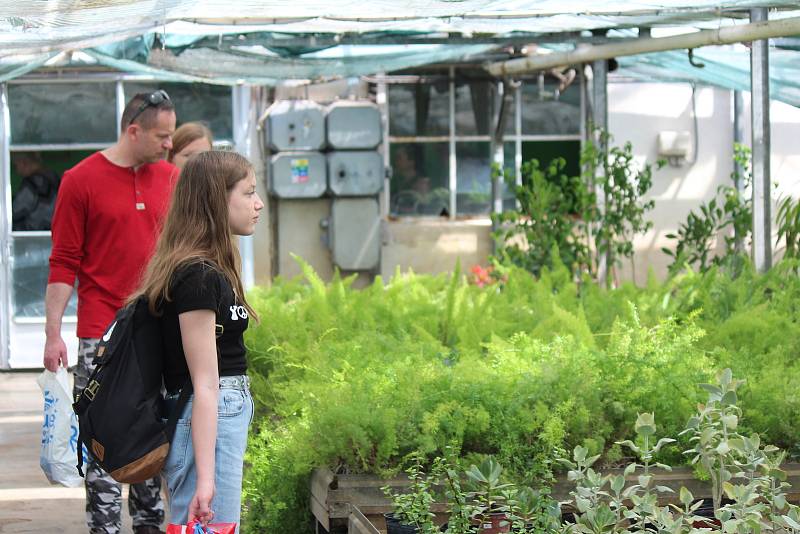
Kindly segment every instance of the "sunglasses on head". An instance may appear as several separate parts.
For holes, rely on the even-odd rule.
[[[169,95],[163,90],[158,90],[147,95],[128,124],[133,124],[140,114],[149,107],[156,107],[166,101],[170,100]]]

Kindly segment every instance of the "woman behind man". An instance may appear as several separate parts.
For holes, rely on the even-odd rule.
[[[250,317],[258,318],[245,299],[240,273],[240,260],[233,235],[252,235],[263,203],[255,191],[256,181],[252,166],[243,156],[232,152],[209,151],[197,154],[187,161],[176,186],[164,227],[140,288],[132,298],[145,294],[153,312],[160,313],[166,354],[164,377],[167,393],[167,409],[174,405],[181,389],[191,384],[194,392],[180,416],[164,470],[170,497],[171,523],[185,524],[190,520],[239,523],[243,460],[253,408],[246,371],[245,346],[242,338]]]
[[[213,140],[212,134],[208,127],[199,122],[186,122],[177,129],[172,137],[172,147],[168,153],[167,160],[175,165],[180,169],[182,169],[190,157],[198,153],[212,150]]]

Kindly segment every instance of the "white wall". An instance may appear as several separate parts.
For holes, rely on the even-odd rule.
[[[399,221],[389,221],[386,228],[384,244],[382,251],[382,275],[387,280],[398,268],[402,271],[412,270],[418,273],[432,273],[451,272],[460,261],[462,272],[466,272],[473,266],[478,264],[486,266],[492,245],[490,220],[484,219],[449,221],[404,219]]]
[[[476,264],[485,265],[491,252],[490,223],[488,219],[461,220],[456,221],[428,219],[385,220],[382,233],[381,265],[380,274],[387,280],[399,269],[404,272],[410,270],[419,273],[451,272],[460,261],[463,273]],[[327,198],[307,200],[278,200],[276,211],[279,223],[277,233],[278,274],[285,278],[292,278],[301,274],[301,268],[291,255],[299,256],[316,270],[322,279],[329,280],[334,272],[330,251],[325,242],[325,231],[319,222],[330,217],[331,200]],[[355,288],[372,282],[370,274],[362,274],[355,284]]]
[[[720,185],[731,184],[730,175],[733,169],[733,104],[731,91],[710,87],[698,87],[696,93],[696,109],[698,121],[698,146],[696,162],[689,162],[678,168],[668,166],[654,173],[653,184],[649,197],[655,200],[655,207],[648,215],[655,228],[635,240],[635,269],[628,263],[619,270],[620,279],[635,279],[639,284],[644,281],[648,269],[652,268],[660,278],[664,276],[671,259],[661,251],[661,247],[674,248],[675,241],[666,239],[665,235],[676,231],[680,223],[686,220],[688,213],[714,197]],[[638,160],[652,162],[657,161],[657,134],[663,130],[685,130],[693,133],[691,86],[682,84],[631,83],[609,83],[609,129],[618,145],[630,140]],[[800,109],[774,101],[771,107],[772,129],[772,179],[779,183],[779,192],[800,195],[800,152],[797,141],[800,137]],[[750,143],[749,93],[745,93],[745,143]]]

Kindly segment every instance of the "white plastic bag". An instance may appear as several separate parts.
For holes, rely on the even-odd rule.
[[[60,484],[70,487],[80,486],[83,482],[76,469],[77,457],[78,420],[73,411],[67,370],[60,366],[56,373],[46,370],[36,379],[44,395],[44,418],[42,430],[40,457],[40,465],[48,480],[53,484]]]

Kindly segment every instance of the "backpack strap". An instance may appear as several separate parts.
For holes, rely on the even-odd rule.
[[[74,413],[80,417],[84,414],[86,410],[93,400],[96,393],[96,385],[98,385],[95,379],[102,365],[97,365],[90,376],[86,386],[78,396],[72,405]],[[77,457],[77,469],[80,476],[85,477],[82,467],[84,463],[83,452],[84,443],[82,438],[82,434],[78,432],[76,447]]]
[[[165,431],[169,442],[173,439],[178,419],[182,413],[189,399],[193,392],[193,385],[191,381],[191,377],[188,377],[180,392],[176,405],[168,417],[167,424]]]
[[[82,468],[83,466],[83,448],[84,444],[79,432],[76,447],[78,461],[76,467],[79,474],[81,478],[86,478]]]

